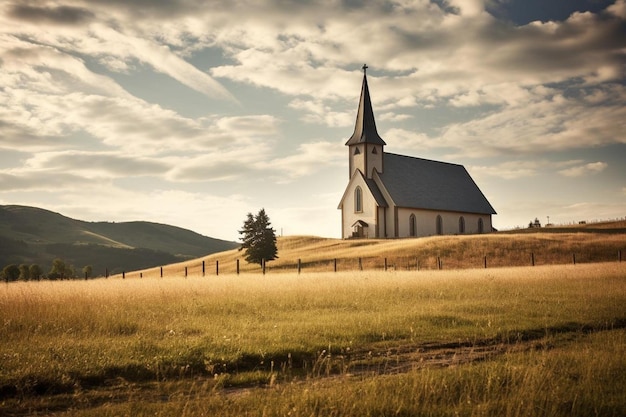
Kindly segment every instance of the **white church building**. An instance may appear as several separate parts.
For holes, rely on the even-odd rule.
[[[338,208],[342,215],[342,238],[402,238],[438,235],[473,234],[492,232],[492,216],[496,212],[462,165],[436,161],[384,152],[385,141],[378,135],[370,98],[366,74],[367,66],[363,65],[364,74],[354,133],[346,143],[349,151],[349,181]]]

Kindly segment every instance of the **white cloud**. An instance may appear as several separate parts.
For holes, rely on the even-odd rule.
[[[278,171],[276,177],[281,181],[290,180],[317,172],[331,165],[340,165],[346,159],[345,149],[337,143],[329,142],[315,142],[300,145],[295,153],[291,155],[274,159],[268,164],[267,168]]]
[[[552,164],[551,162],[546,160],[540,161],[521,161],[509,161],[498,164],[485,166],[468,166],[468,170],[472,175],[477,174],[477,177],[484,176],[490,176],[509,180],[536,176],[544,168]]]
[[[299,110],[303,112],[302,121],[308,123],[320,124],[331,127],[345,127],[353,125],[355,116],[351,113],[334,111],[330,105],[324,104],[322,100],[310,100],[294,99],[289,103],[289,107]]]
[[[89,179],[96,178],[118,178],[128,176],[143,176],[147,175],[158,176],[169,167],[162,159],[153,159],[140,156],[132,156],[120,153],[106,152],[66,151],[60,152],[43,152],[35,154],[24,162],[24,171],[44,172],[48,175],[53,172],[71,172]]]
[[[405,129],[393,128],[384,132],[383,136],[390,147],[394,149],[418,151],[422,152],[425,150],[439,147],[440,145],[436,138],[431,138],[425,134],[413,131],[409,131]]]
[[[533,88],[531,102],[514,106],[501,108],[467,122],[451,124],[441,134],[441,144],[459,149],[456,155],[475,156],[484,156],[513,153],[535,154],[539,153],[607,145],[617,143],[626,143],[626,138],[622,133],[626,125],[626,108],[621,103],[626,97],[626,88],[617,85],[608,84],[593,90],[592,94],[598,94],[599,89],[616,98],[604,101],[603,105],[587,106],[587,91],[579,91],[580,97],[565,97],[551,90],[541,91]]]
[[[168,46],[156,44],[150,40],[119,32],[103,25],[91,25],[90,32],[101,41],[99,45],[99,53],[102,54],[104,45],[107,53],[115,57],[120,50],[124,51],[122,57],[132,57],[151,66],[157,71],[168,75],[181,83],[210,97],[237,102],[234,96],[208,74],[201,71],[172,52]]]
[[[590,163],[558,171],[561,175],[569,177],[579,177],[597,173],[601,172],[608,167],[608,164],[604,162],[596,162]]]
[[[626,20],[626,0],[617,0],[615,3],[607,8],[608,11],[616,16],[621,17],[621,18]]]
[[[382,114],[378,117],[380,120],[394,122],[398,122],[406,120],[413,118],[413,116],[408,114],[400,114],[392,112],[388,112]]]

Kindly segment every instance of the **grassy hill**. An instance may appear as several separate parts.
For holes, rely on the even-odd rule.
[[[234,248],[239,244],[201,235],[189,230],[167,225],[142,221],[115,223],[109,222],[88,222],[72,219],[57,213],[35,207],[9,205],[0,207],[0,268],[9,264],[39,264],[46,272],[54,258],[61,258],[69,265],[74,265],[79,271],[83,266],[92,265],[96,274],[102,274],[106,268],[113,273],[125,270],[139,269],[159,265],[178,262]]]
[[[436,236],[413,239],[380,239],[346,240],[307,236],[286,236],[277,238],[278,259],[267,263],[270,272],[292,272],[296,270],[299,259],[302,270],[306,272],[333,271],[336,263],[338,271],[359,270],[359,257],[362,269],[384,269],[385,258],[389,269],[403,270],[410,269],[439,269],[439,261],[444,269],[482,268],[487,260],[488,267],[529,266],[534,261],[535,265],[549,265],[560,264],[617,261],[620,250],[626,262],[626,230],[622,221],[610,224],[592,225],[554,229],[548,228],[521,230],[517,233],[506,232],[478,235],[448,236]],[[182,276],[186,268],[189,275],[201,274],[202,262],[205,262],[206,274],[215,274],[217,261],[220,273],[235,273],[238,258],[241,272],[259,272],[259,265],[245,263],[243,252],[233,249],[170,265],[163,264],[163,276]],[[159,276],[160,268],[135,271],[145,277]]]

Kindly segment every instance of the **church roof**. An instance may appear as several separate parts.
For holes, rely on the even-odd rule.
[[[383,195],[378,186],[373,179],[368,179],[364,177],[364,180],[376,202],[379,207],[388,207],[388,205]]]
[[[497,214],[464,167],[460,165],[418,158],[384,152],[384,172],[379,177],[384,187],[391,197],[395,205],[401,207],[488,214]]]
[[[364,74],[360,99],[356,120],[354,133],[346,143],[347,146],[354,145],[361,143],[370,143],[382,145],[387,145],[377,132],[367,81],[366,72],[367,66],[363,65]]]

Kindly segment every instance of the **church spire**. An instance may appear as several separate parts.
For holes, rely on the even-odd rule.
[[[365,63],[362,68],[364,73],[361,93],[354,133],[346,143],[347,146],[354,145],[361,143],[369,143],[381,145],[386,145],[383,139],[378,135],[374,118],[367,81],[366,72],[368,67]]]

